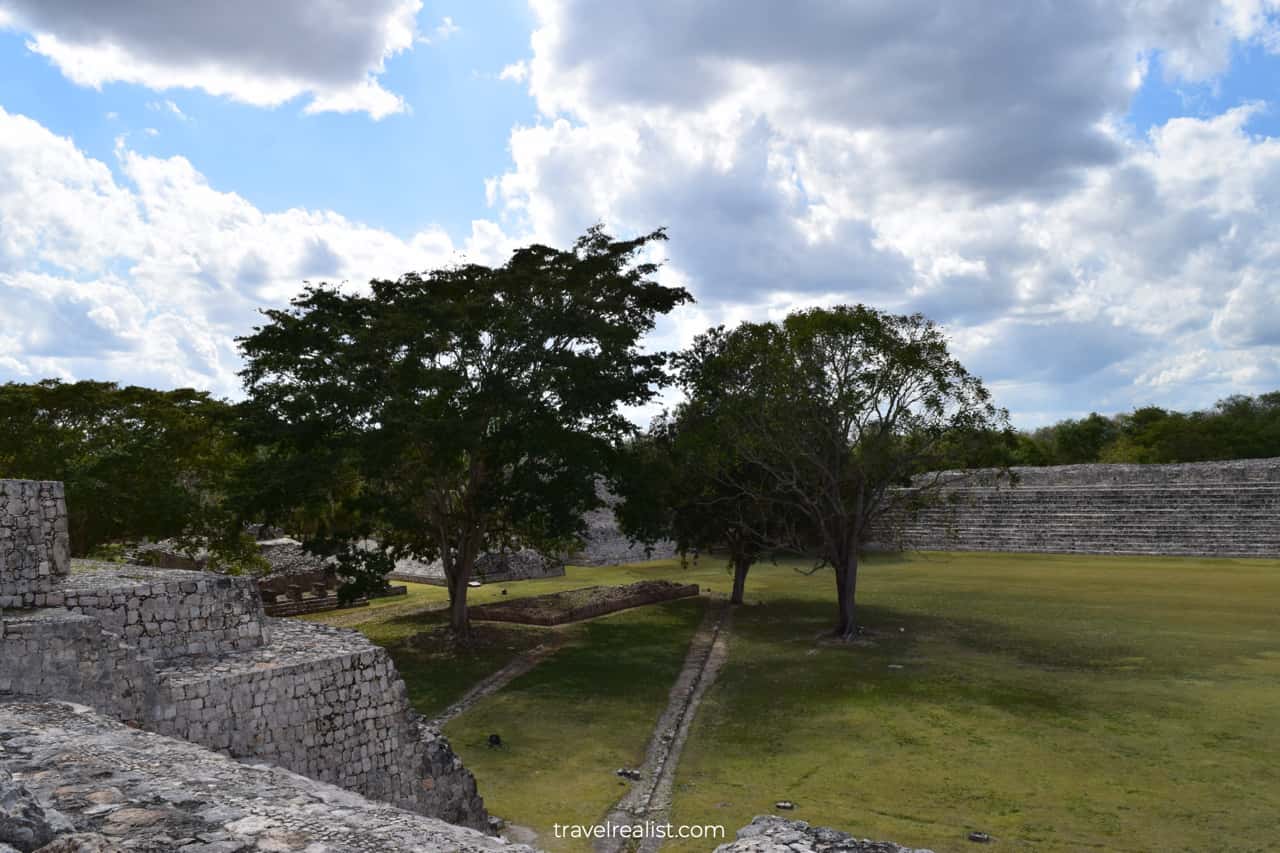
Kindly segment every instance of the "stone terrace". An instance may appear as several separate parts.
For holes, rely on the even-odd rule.
[[[1148,555],[1280,557],[1280,458],[1171,465],[1084,465],[1011,469],[1012,478],[994,470],[937,474],[942,487],[936,499],[915,510],[899,509],[877,523],[869,540],[881,548]],[[892,497],[909,499],[911,492],[903,489]]]
[[[136,726],[190,740],[234,757],[259,759],[425,814],[477,828],[487,827],[488,818],[472,778],[438,732],[428,728],[410,707],[406,689],[387,653],[356,632],[266,618],[253,581],[196,572],[101,564],[93,571],[70,573],[65,545],[66,515],[60,484],[0,481],[0,543],[0,587],[7,610],[0,610],[0,694],[77,702]]]
[[[139,853],[240,853],[244,851],[305,851],[309,853],[401,853],[437,851],[526,853],[531,849],[364,798],[346,790],[267,765],[246,765],[186,742],[127,727],[87,709],[65,703],[0,702],[0,784],[6,766],[16,782],[33,794],[42,810],[52,810],[70,820],[76,832],[102,835],[100,842],[119,842],[122,847],[84,849],[130,850]]]

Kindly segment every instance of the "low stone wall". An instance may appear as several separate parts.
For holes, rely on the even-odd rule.
[[[70,572],[70,555],[67,515],[62,483],[41,481],[0,480],[0,608],[37,606],[39,596]]]
[[[0,702],[0,802],[27,802],[26,814],[48,834],[58,833],[70,843],[71,832],[94,833],[97,847],[63,847],[115,853],[130,850],[230,853],[237,851],[312,851],[328,853],[411,853],[446,850],[461,853],[532,853],[528,848],[388,805],[278,768],[244,764],[191,743],[127,727],[102,716],[61,703]],[[65,817],[72,826],[54,827],[54,814]]]
[[[875,524],[868,541],[873,548],[1152,555],[1280,557],[1280,459],[1170,465],[1087,465],[945,473],[936,476],[941,488],[928,501],[914,509],[906,508],[914,494],[903,489],[890,495],[899,506]]]
[[[98,618],[105,629],[119,635],[145,653],[161,659],[187,655],[206,655],[256,648],[266,642],[262,604],[253,579],[176,570],[105,564],[100,571],[77,572],[48,594],[45,604]]]
[[[36,697],[75,697],[76,701],[134,725],[145,725],[155,704],[156,676],[151,664],[117,636],[104,631],[97,619],[61,610],[41,609],[9,614],[0,619],[0,693]]]

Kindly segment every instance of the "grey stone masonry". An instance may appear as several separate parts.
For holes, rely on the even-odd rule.
[[[37,609],[4,615],[0,622],[0,693],[30,696],[75,696],[82,702],[133,725],[143,725],[149,717],[155,701],[156,677],[151,663],[117,636],[103,631],[101,624],[92,617],[54,609]]]
[[[0,695],[76,702],[136,726],[198,743],[236,758],[264,761],[418,812],[476,828],[485,828],[489,819],[473,779],[438,731],[426,727],[409,705],[406,688],[386,651],[355,631],[265,617],[256,581],[208,573],[78,561],[72,573],[64,553],[65,509],[59,484],[0,481],[0,494],[14,496],[0,504],[0,528],[8,532],[0,575],[9,603],[0,612]]]
[[[530,848],[375,801],[337,787],[270,766],[241,763],[194,744],[127,727],[89,710],[65,703],[0,702],[0,799],[27,799],[35,827],[68,842],[61,850],[142,851],[196,853],[250,853],[254,851],[299,851],[303,853],[416,853],[420,851],[456,851],[460,853],[531,853]]]
[[[914,492],[904,489],[891,494],[892,507],[873,528],[868,543],[873,547],[893,549],[1156,555],[1280,557],[1280,458],[1171,465],[1082,465],[933,474],[940,487],[921,506],[907,508]]]
[[[815,827],[802,820],[788,820],[774,815],[762,815],[754,818],[751,824],[739,830],[734,841],[717,847],[714,853],[933,853],[923,848],[909,848],[890,842],[857,838],[847,833],[824,827]]]
[[[267,640],[261,599],[254,579],[208,573],[104,564],[96,571],[79,571],[36,600],[37,605],[60,607],[97,618],[106,630],[118,634],[145,653],[161,659],[187,655],[203,655],[255,649]]]
[[[445,739],[434,730],[424,729],[408,703],[406,688],[387,653],[357,632],[280,619],[271,621],[271,643],[255,650],[217,656],[176,659],[159,668],[159,693],[151,730],[198,743],[236,757],[259,759],[393,804],[480,829],[488,822],[471,774],[457,762]]]
[[[65,578],[70,572],[70,555],[66,508],[62,483],[46,481],[0,480],[0,609],[32,606],[38,594],[48,590],[61,578]]]

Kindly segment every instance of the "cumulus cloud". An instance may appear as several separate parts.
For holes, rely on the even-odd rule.
[[[1269,307],[1279,232],[1264,215],[1278,195],[1272,140],[1253,138],[1245,127],[1260,105],[1244,105],[1218,117],[1176,119],[1135,140],[1122,119],[1158,52],[1165,75],[1207,82],[1227,69],[1234,48],[1244,42],[1277,47],[1272,0],[1171,0],[1120,4],[1098,0],[992,8],[989,3],[888,0],[854,4],[745,2],[600,4],[576,0],[531,0],[538,19],[526,80],[544,118],[511,134],[512,168],[488,183],[489,197],[509,227],[561,242],[597,220],[623,232],[670,226],[667,274],[694,289],[703,322],[782,314],[791,306],[860,300],[893,310],[921,310],[951,328],[959,351],[996,385],[1003,403],[1034,418],[1144,403],[1202,405],[1218,393],[1280,386]],[[695,330],[675,322],[664,326],[668,341]]]
[[[137,83],[156,90],[194,88],[259,106],[275,106],[307,93],[311,96],[308,111],[362,111],[377,119],[406,109],[402,98],[382,88],[377,79],[389,58],[413,46],[421,0],[333,0],[320,6],[309,0],[278,0],[265,15],[260,2],[233,0],[215,3],[154,3],[137,0],[103,3],[92,0],[0,0],[0,22],[30,32],[29,49],[43,56],[75,83],[96,88],[111,82]]]
[[[307,277],[361,287],[372,277],[392,277],[469,258],[488,263],[503,259],[513,246],[493,223],[476,223],[472,239],[458,246],[441,229],[429,228],[406,238],[356,223],[334,212],[297,209],[266,213],[236,194],[215,189],[187,159],[143,156],[121,142],[116,151],[122,181],[107,167],[32,120],[0,110],[0,306],[0,378],[28,381],[49,376],[112,379],[160,386],[193,385],[229,395],[237,392],[239,361],[233,338],[248,332],[257,321],[257,308],[285,304]]]

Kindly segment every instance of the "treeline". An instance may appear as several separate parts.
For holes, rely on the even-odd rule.
[[[67,491],[72,553],[82,557],[105,543],[127,540],[181,536],[219,539],[228,527],[229,507],[227,498],[244,460],[235,432],[236,410],[231,404],[191,389],[164,391],[105,382],[48,380],[32,384],[0,384],[0,477],[63,481]]]
[[[1234,395],[1219,401],[1209,410],[1186,412],[1172,411],[1153,406],[1111,416],[1094,413],[1080,419],[1069,419],[1029,432],[1018,433],[1007,445],[1006,463],[1018,465],[1056,465],[1090,463],[1126,463],[1151,464],[1280,457],[1280,390],[1255,396]]]
[[[596,485],[601,477],[623,498],[619,522],[638,542],[674,538],[683,548],[732,554],[738,599],[750,564],[773,552],[810,554],[835,569],[840,636],[854,635],[858,552],[890,489],[920,472],[948,467],[1112,461],[1165,462],[1280,454],[1280,394],[1229,398],[1209,412],[1184,415],[1151,408],[1112,418],[1094,415],[1027,434],[1014,433],[982,384],[951,355],[944,332],[922,315],[892,315],[861,304],[795,312],[779,322],[710,329],[682,353],[653,353],[641,345],[660,317],[693,299],[685,290],[654,281],[657,265],[645,261],[665,233],[616,241],[596,226],[566,250],[536,244],[518,250],[500,267],[470,264],[370,282],[367,292],[310,285],[284,309],[263,311],[263,324],[239,340],[245,401],[233,404],[190,389],[160,391],[95,381],[0,385],[0,477],[61,480],[66,484],[73,553],[84,556],[111,543],[143,538],[175,538],[207,548],[227,570],[252,566],[256,552],[245,523],[276,523],[301,536],[309,549],[338,558],[344,577],[376,586],[396,555],[441,561],[449,590],[451,628],[468,634],[467,590],[479,554],[504,549],[566,550],[585,533],[584,514],[599,505]],[[620,413],[675,385],[686,400],[642,433]]]

